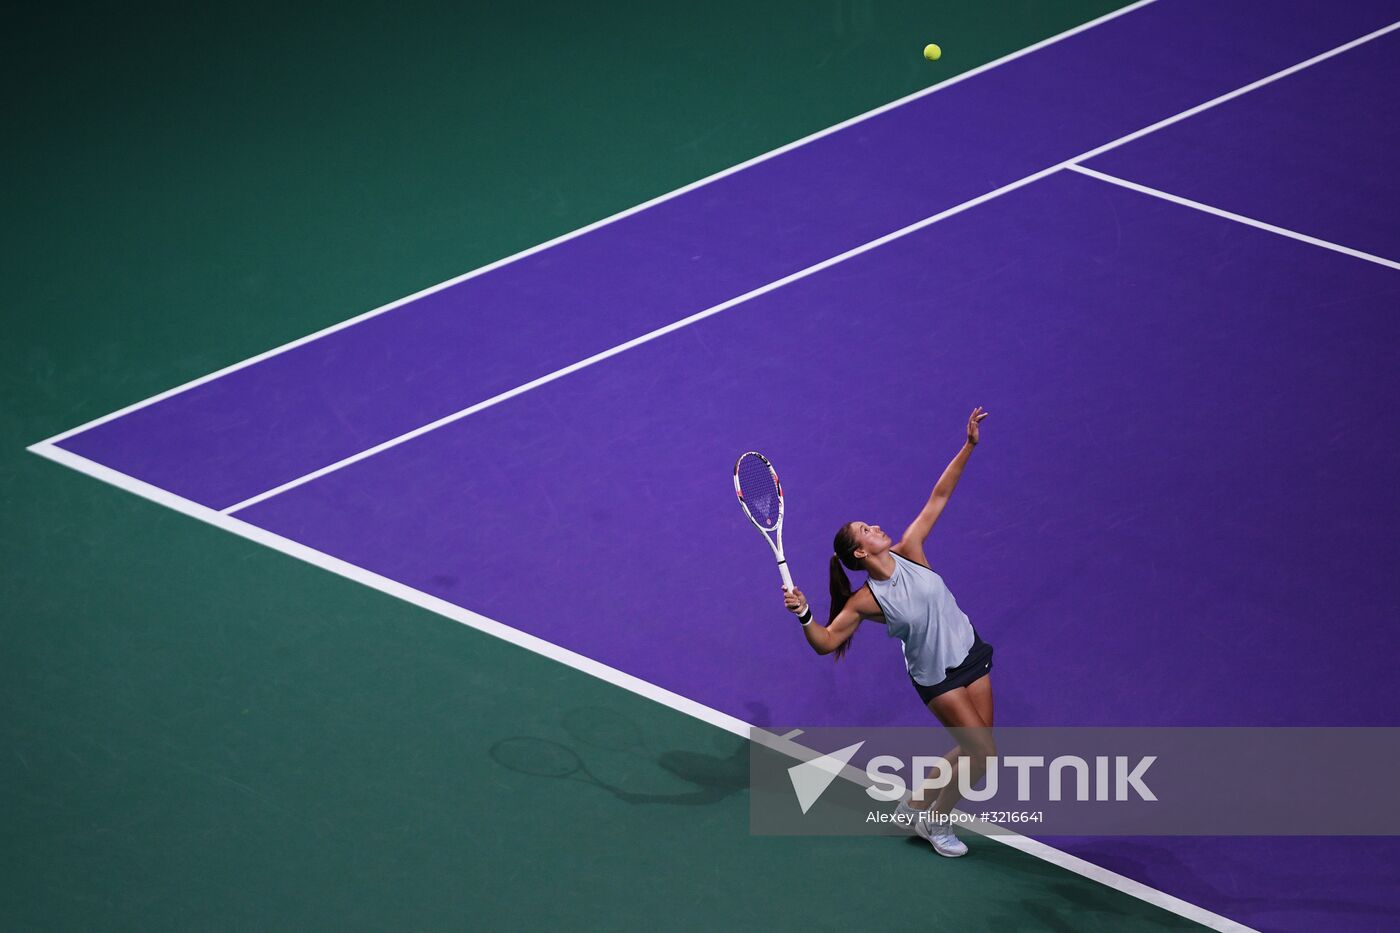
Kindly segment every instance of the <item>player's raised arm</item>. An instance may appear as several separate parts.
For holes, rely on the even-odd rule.
[[[967,423],[965,443],[946,468],[933,489],[929,499],[919,514],[905,531],[900,542],[893,548],[897,553],[904,554],[923,562],[923,543],[932,529],[957,484],[972,451],[980,439],[979,423],[989,414],[978,405],[972,412]]]

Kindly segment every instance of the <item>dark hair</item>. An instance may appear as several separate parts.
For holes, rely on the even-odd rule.
[[[853,529],[854,523],[847,523],[838,530],[833,541],[833,555],[830,559],[829,583],[830,599],[829,626],[833,621],[852,595],[850,581],[843,569],[858,570],[863,566],[853,555],[858,546]],[[854,634],[835,649],[835,659],[840,660],[849,648]]]

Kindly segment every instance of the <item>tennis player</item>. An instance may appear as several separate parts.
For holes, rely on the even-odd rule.
[[[965,443],[942,474],[923,508],[896,543],[880,526],[853,520],[836,533],[830,565],[830,609],[827,626],[814,624],[811,607],[800,589],[785,593],[785,607],[797,615],[809,644],[817,653],[843,656],[862,621],[883,622],[888,636],[900,639],[909,677],[922,702],[955,735],[959,744],[946,755],[950,779],[934,798],[932,790],[920,785],[896,809],[941,856],[957,857],[968,851],[952,830],[947,818],[961,797],[958,787],[960,769],[967,767],[969,788],[984,774],[987,758],[996,753],[992,738],[993,702],[990,674],[993,648],[980,638],[939,575],[929,568],[923,544],[948,502],[979,439],[979,424],[988,414],[979,406],[969,415]],[[844,569],[866,572],[866,582],[853,593]]]

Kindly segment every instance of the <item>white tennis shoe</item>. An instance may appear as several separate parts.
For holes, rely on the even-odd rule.
[[[968,848],[955,834],[950,823],[933,822],[927,819],[919,819],[927,816],[927,811],[917,810],[911,806],[907,798],[897,804],[896,813],[911,826],[915,833],[929,842],[937,853],[946,857],[959,857],[968,853]]]

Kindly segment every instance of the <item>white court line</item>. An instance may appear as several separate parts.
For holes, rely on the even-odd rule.
[[[1394,269],[1400,270],[1400,262],[1391,260],[1260,221],[1104,173],[1076,164],[1065,167],[1081,174],[1164,200],[1320,247]]]
[[[224,509],[224,514],[231,514],[334,472],[533,389],[813,274],[1038,180],[1064,168],[1074,168],[1081,162],[1224,103],[1400,28],[1397,22],[1126,135],[888,234],[741,295],[645,334],[448,415],[251,497]]]
[[[981,65],[941,82],[880,106],[605,218],[367,312],[340,322],[119,409],[48,438],[41,443],[57,443],[69,437],[346,328],[613,223],[854,125],[971,78],[1150,4],[1156,0],[1141,0],[1132,4]]]
[[[822,753],[792,741],[801,729],[780,736],[592,659],[436,597],[133,478],[44,441],[28,447],[31,452],[213,526],[331,572],[550,659],[716,727],[803,761],[817,757]],[[1004,827],[991,832],[973,825],[968,828],[1061,868],[1222,933],[1259,933],[1251,928]],[[847,765],[840,776],[863,785],[869,785],[865,772]]]
[[[1146,135],[1224,103],[1364,44],[1400,28],[1400,20],[1293,65],[1199,105],[1083,154],[1062,164],[1065,168],[1073,163],[1089,159]]]

